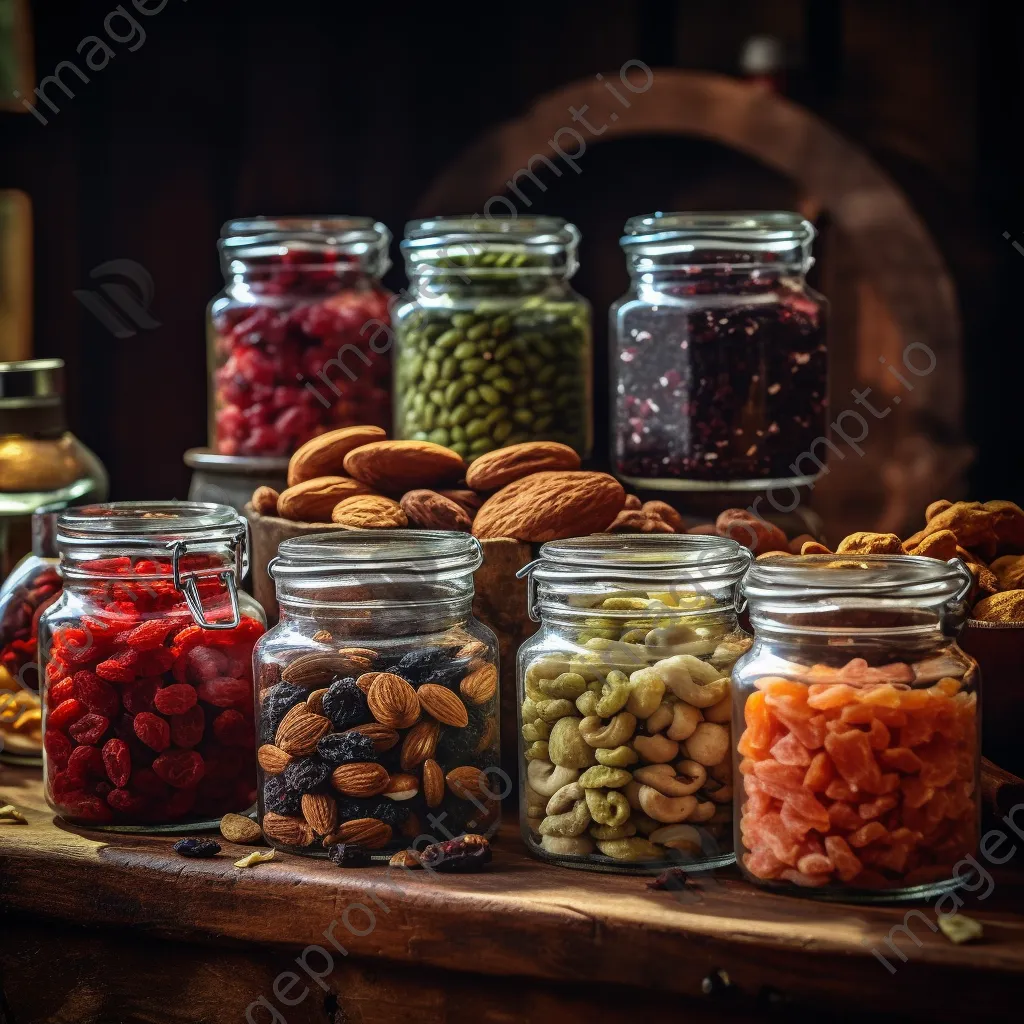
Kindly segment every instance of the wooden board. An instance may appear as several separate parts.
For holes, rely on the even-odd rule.
[[[529,1000],[577,1002],[576,1020],[608,985],[618,994],[606,1007],[620,1006],[631,989],[655,1020],[690,1003],[702,1006],[704,980],[723,970],[732,982],[721,1009],[746,1015],[770,1003],[838,1013],[849,1007],[906,1020],[972,1020],[981,991],[989,1020],[1017,1019],[1024,966],[1024,872],[996,868],[992,892],[984,901],[965,893],[965,911],[985,923],[984,942],[956,947],[924,923],[935,918],[929,905],[908,921],[916,938],[896,935],[906,963],[886,947],[884,938],[903,923],[908,908],[867,907],[766,894],[725,871],[692,892],[648,892],[642,878],[551,868],[525,854],[513,822],[506,823],[490,871],[477,875],[432,877],[422,871],[387,875],[385,867],[343,871],[324,861],[284,856],[249,871],[231,865],[245,851],[227,844],[220,858],[190,862],[173,853],[170,838],[87,832],[53,822],[33,772],[1,768],[0,797],[26,809],[28,825],[0,824],[0,934],[7,934],[23,915],[70,925],[119,929],[117,941],[197,943],[250,950],[254,980],[297,968],[294,959],[309,945],[331,949],[327,931],[349,951],[332,959],[397,980],[410,970],[447,972],[446,992],[459,985],[482,992],[481,975],[493,980],[494,992]],[[442,1021],[451,1008],[436,1000],[417,1019]],[[10,970],[10,943],[0,944],[0,973]],[[871,953],[872,946],[888,954],[893,974]],[[234,1005],[218,1019],[242,1019]],[[331,992],[340,984],[337,969],[329,972]],[[314,974],[327,963],[307,955]],[[153,1020],[192,1019],[168,1014]]]

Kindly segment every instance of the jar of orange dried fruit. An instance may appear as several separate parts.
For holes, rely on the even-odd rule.
[[[904,556],[815,556],[773,558],[754,565],[742,582],[756,642],[733,670],[734,732],[737,736],[735,842],[738,862],[749,881],[771,888],[875,901],[937,895],[959,884],[957,864],[976,851],[980,823],[978,671],[976,662],[956,645],[955,637],[965,617],[970,574],[963,562]]]

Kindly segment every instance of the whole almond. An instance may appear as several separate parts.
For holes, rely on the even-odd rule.
[[[481,705],[485,704],[493,698],[497,689],[498,681],[497,669],[492,665],[485,665],[468,674],[460,683],[460,691],[463,697],[472,704]]]
[[[223,838],[230,842],[243,845],[259,843],[263,838],[263,833],[259,824],[249,817],[239,814],[227,814],[220,820],[220,831]]]
[[[364,693],[368,693],[370,687],[376,679],[376,678],[384,673],[372,671],[374,672],[365,672],[359,675],[356,679],[356,684]]]
[[[399,733],[394,729],[375,722],[358,725],[343,731],[347,733],[357,732],[373,741],[375,751],[379,753],[388,751],[397,745],[399,741]]]
[[[464,644],[457,652],[455,656],[458,660],[478,658],[488,653],[488,648],[486,644],[481,641],[475,640],[471,640]]]
[[[478,741],[474,749],[474,753],[481,753],[489,749],[496,737],[497,729],[496,720],[492,717],[488,717],[485,721],[484,728]]]
[[[402,498],[400,504],[410,523],[417,527],[435,530],[470,532],[472,525],[471,518],[460,505],[435,491],[424,489],[408,491]]]
[[[439,726],[436,721],[424,720],[413,727],[406,735],[403,741],[400,756],[400,763],[403,771],[411,771],[426,760],[434,755],[439,734]]]
[[[422,775],[423,783],[423,794],[428,807],[433,808],[437,807],[443,800],[445,788],[445,779],[443,771],[436,761],[432,759],[428,759],[424,762]]]
[[[365,425],[341,428],[316,436],[298,448],[289,461],[287,482],[289,487],[320,476],[335,474],[341,475],[345,456],[354,448],[386,438],[386,432],[378,426]]]
[[[329,689],[325,687],[314,691],[308,696],[305,702],[306,710],[311,713],[323,715],[323,698]]]
[[[398,502],[386,497],[368,494],[344,499],[335,506],[331,513],[331,521],[336,524],[355,529],[379,529],[400,528],[408,526],[408,519],[406,513]]]
[[[266,838],[290,847],[305,847],[314,841],[313,831],[303,818],[281,815],[274,812],[267,812],[263,818],[262,824],[263,832]]]
[[[386,493],[400,495],[415,488],[428,488],[458,480],[465,472],[466,466],[461,456],[451,450],[428,441],[399,440],[376,442],[364,445],[349,452],[344,459],[345,472],[373,489]]]
[[[281,721],[275,737],[275,745],[287,753],[297,757],[307,756],[313,753],[320,739],[333,729],[333,723],[326,717],[311,713],[306,709],[304,704],[300,704],[290,710]]]
[[[510,538],[531,542],[541,542],[602,532],[608,527],[622,508],[625,497],[624,488],[611,476],[602,472],[539,472],[515,481],[498,491],[485,502],[474,520],[473,532],[479,539]]]
[[[292,756],[273,744],[264,744],[257,750],[257,760],[263,771],[269,775],[275,776],[281,774],[293,760]]]
[[[350,844],[367,849],[374,849],[383,847],[390,841],[392,833],[391,827],[385,823],[374,818],[360,818],[344,822],[332,833],[323,840],[323,845],[327,847],[342,843]]]
[[[419,791],[419,783],[415,775],[409,774],[392,775],[383,795],[391,800],[402,801],[415,797]]]
[[[454,795],[462,799],[466,799],[489,795],[487,791],[485,774],[479,769],[473,766],[467,765],[458,767],[447,773],[446,780],[449,788]]]
[[[544,471],[571,471],[580,469],[581,460],[576,451],[567,445],[545,441],[535,441],[512,445],[483,454],[473,461],[466,473],[467,487],[480,491],[496,490],[528,475]]]
[[[436,492],[460,506],[472,520],[483,503],[483,497],[474,491],[466,489],[441,489]]]
[[[682,515],[673,507],[666,502],[655,500],[643,504],[642,511],[650,515],[658,517],[671,527],[677,533],[685,533],[686,527]]]
[[[252,496],[251,503],[254,511],[261,515],[270,516],[277,516],[279,493],[274,488],[267,486],[261,486],[256,488]]]
[[[306,793],[301,796],[301,808],[304,819],[316,835],[321,836],[329,834],[337,827],[337,807],[334,799],[330,795],[314,793]]]
[[[353,762],[341,765],[333,770],[331,777],[332,785],[345,795],[355,797],[368,797],[383,793],[389,785],[390,777],[386,769],[380,764],[373,762]]]
[[[332,476],[322,476],[302,482],[286,489],[278,498],[277,512],[280,517],[295,521],[327,523],[331,521],[331,514],[335,506],[346,498],[369,493],[369,488],[364,484],[348,477]]]
[[[383,725],[396,729],[410,728],[420,717],[420,703],[412,686],[403,678],[392,673],[379,673],[367,692],[368,706],[376,721]]]
[[[338,653],[322,652],[313,652],[300,656],[289,663],[281,672],[282,681],[296,685],[310,687],[311,690],[327,686],[332,682],[335,676],[347,676],[364,669],[372,662],[360,649],[347,649]]]
[[[468,712],[462,700],[450,688],[437,684],[423,684],[415,692],[424,710],[440,722],[444,724],[464,729],[468,724]]]

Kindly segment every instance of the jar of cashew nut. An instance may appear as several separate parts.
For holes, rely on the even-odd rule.
[[[534,855],[559,864],[593,870],[653,872],[675,865],[699,869],[732,863],[732,757],[730,669],[752,642],[737,622],[736,586],[751,560],[750,553],[732,540],[705,535],[599,535],[544,544],[539,559],[521,572],[530,576],[530,613],[542,628],[520,648],[518,667],[521,745],[521,824],[524,841]]]

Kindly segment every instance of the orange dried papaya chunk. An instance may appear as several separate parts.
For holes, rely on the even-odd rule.
[[[803,786],[813,792],[823,792],[835,776],[835,768],[826,751],[818,751],[812,758],[803,779]]]
[[[851,804],[843,801],[835,801],[827,808],[832,828],[848,832],[857,830],[864,823]]]
[[[825,748],[839,773],[851,787],[868,789],[873,792],[881,781],[881,773],[865,733],[855,729],[844,733],[833,733],[827,736],[824,741]]]
[[[909,747],[896,746],[879,752],[877,756],[879,761],[883,767],[909,774],[918,772],[922,766],[921,760]]]
[[[900,788],[903,795],[904,808],[914,809],[921,808],[929,802],[934,795],[934,788],[925,784],[918,775],[904,777],[900,784]]]
[[[765,695],[758,690],[748,696],[744,705],[744,718],[746,727],[738,743],[738,750],[741,755],[757,760],[768,756],[772,735],[771,722],[765,702]]]
[[[903,691],[899,690],[890,683],[886,683],[866,688],[861,692],[861,701],[865,704],[897,709],[901,708],[901,695]]]
[[[847,839],[851,847],[858,848],[866,847],[870,844],[884,839],[889,836],[888,830],[880,823],[872,820],[850,834]]]
[[[821,711],[847,707],[855,704],[858,700],[858,691],[853,687],[845,683],[824,684],[818,683],[809,686],[807,703],[811,707]]]
[[[846,781],[840,778],[836,778],[826,786],[825,795],[830,799],[840,801],[853,801],[859,798],[859,789],[855,787],[851,787]]]
[[[806,767],[811,763],[812,756],[809,750],[802,744],[794,733],[788,733],[773,744],[770,749],[771,756],[780,763],[786,765]]]
[[[858,805],[857,812],[860,818],[864,820],[878,818],[890,810],[898,806],[898,799],[890,795],[883,795],[872,801],[864,801]]]
[[[806,704],[808,695],[807,686],[802,683],[781,677],[765,676],[755,680],[754,685],[761,691],[770,697],[788,700],[798,704]]]
[[[800,887],[823,887],[831,882],[831,874],[807,874],[798,870],[792,869],[786,869],[780,873],[780,879],[791,883]]]
[[[757,844],[757,848],[766,847],[777,859],[790,866],[795,866],[799,853],[799,847],[782,821],[780,814],[776,813],[767,813],[757,820],[751,833]]]
[[[830,829],[831,822],[827,809],[810,793],[805,790],[799,790],[789,795],[784,799],[781,817],[784,824],[802,836],[812,829],[824,833]]]
[[[754,851],[743,854],[742,863],[746,870],[755,877],[765,880],[775,879],[779,877],[782,871],[786,869],[786,865],[772,854],[770,850],[765,847],[761,847]]]
[[[785,730],[792,732],[805,747],[810,750],[817,750],[822,746],[826,732],[826,720],[823,714],[814,714],[808,709],[801,709],[803,713],[793,713],[789,707],[770,706],[770,714],[777,720]]]
[[[827,854],[834,864],[836,873],[840,880],[844,882],[850,882],[862,871],[863,867],[861,860],[853,852],[846,840],[839,836],[827,836],[824,841],[825,849]]]
[[[926,785],[937,788],[946,786],[957,777],[957,749],[947,741],[937,739],[917,747],[914,752],[923,763],[919,773],[921,781]]]
[[[876,751],[883,751],[889,747],[891,742],[891,738],[889,730],[880,720],[875,719],[871,722],[868,734],[869,745]]]
[[[841,720],[852,725],[870,725],[872,721],[876,719],[889,728],[899,728],[907,723],[907,714],[901,710],[885,707],[881,705],[861,704],[844,707],[841,713]]]
[[[929,708],[925,710],[916,711],[910,714],[908,722],[900,731],[899,741],[901,746],[908,747],[916,747],[930,741],[935,732],[935,720],[937,713],[937,708]]]
[[[834,871],[834,865],[831,859],[824,853],[810,853],[798,858],[797,869],[802,875],[816,875],[829,874]]]

